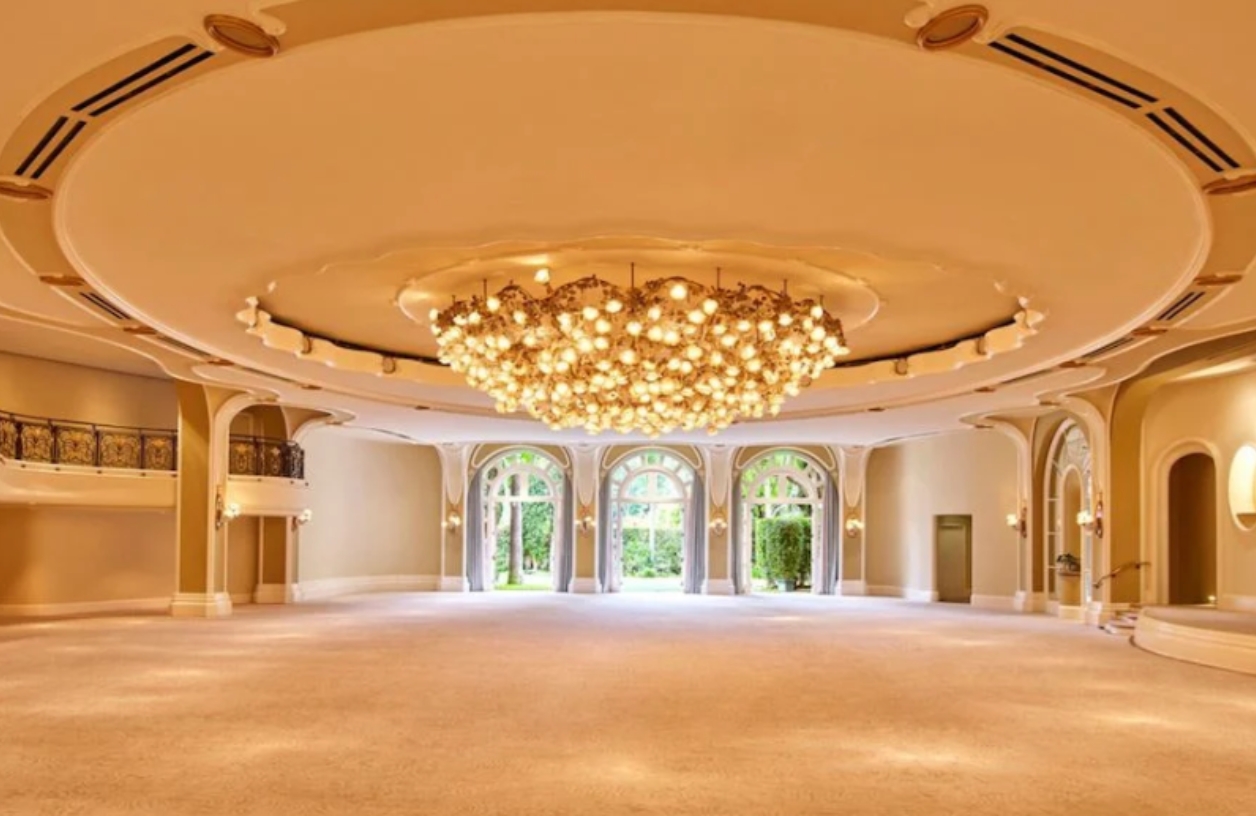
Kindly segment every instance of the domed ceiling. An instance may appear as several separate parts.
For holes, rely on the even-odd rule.
[[[6,77],[10,136],[0,154],[10,190],[47,189],[46,201],[0,195],[0,226],[13,253],[0,262],[0,311],[52,328],[112,325],[174,376],[254,388],[422,440],[556,438],[527,417],[494,415],[490,400],[438,362],[429,309],[551,269],[560,281],[590,274],[620,282],[679,274],[698,282],[755,283],[819,299],[843,322],[851,353],[770,419],[735,425],[719,440],[866,442],[959,426],[962,421],[1128,375],[1153,356],[1184,343],[1250,327],[1245,273],[1255,253],[1252,195],[1209,195],[1209,187],[1241,178],[1254,164],[1243,130],[1182,87],[1203,87],[1210,74],[1155,73],[1150,29],[1079,3],[1018,1],[929,28],[949,5],[894,2],[776,3],[768,12],[745,3],[583,2],[427,4],[312,0],[267,5],[258,13],[181,1],[159,12],[142,2],[121,3],[116,29],[92,34],[97,68],[48,63],[43,90]],[[206,13],[236,14],[255,57],[225,47],[202,24]],[[1127,48],[1098,49],[1092,32],[1070,26],[1120,33]],[[1150,57],[1117,59],[1138,44]]]

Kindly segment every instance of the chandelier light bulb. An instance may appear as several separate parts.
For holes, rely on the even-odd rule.
[[[539,269],[535,272],[534,279],[537,283],[544,284],[549,284],[551,277],[550,270],[545,267]]]
[[[712,287],[673,276],[626,289],[591,276],[549,289],[539,297],[512,283],[499,291],[459,301],[431,315],[442,361],[494,399],[498,412],[526,411],[553,429],[583,427],[591,433],[639,431],[653,437],[679,429],[718,432],[739,419],[776,416],[787,397],[796,395],[846,352],[841,322],[812,300],[795,301],[786,294],[758,286]],[[537,282],[549,284],[549,269],[535,272]]]

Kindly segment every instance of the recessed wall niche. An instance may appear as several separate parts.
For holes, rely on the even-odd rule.
[[[1230,511],[1235,523],[1246,532],[1256,529],[1256,446],[1248,444],[1241,447],[1235,455],[1230,467],[1228,486]]]

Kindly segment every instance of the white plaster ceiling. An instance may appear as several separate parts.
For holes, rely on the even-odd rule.
[[[263,371],[324,387],[287,396],[318,407],[335,407],[411,437],[431,440],[552,438],[537,422],[459,413],[488,405],[446,371],[418,384],[331,370],[261,346],[233,316],[277,279],[293,314],[346,341],[383,343],[415,330],[393,301],[414,270],[378,263],[388,256],[469,250],[502,241],[563,242],[608,235],[747,242],[877,260],[863,269],[847,260],[840,271],[879,289],[881,306],[865,332],[880,348],[971,325],[1002,299],[1025,298],[1048,318],[1022,349],[961,370],[861,388],[816,387],[786,408],[811,414],[914,401],[909,409],[738,425],[722,441],[867,442],[957,427],[962,417],[1034,401],[1038,393],[1094,377],[1074,372],[995,394],[973,394],[974,387],[1049,366],[1123,334],[1167,303],[1193,275],[1210,237],[1196,184],[1160,143],[1093,103],[999,67],[841,31],[741,19],[674,15],[588,13],[501,17],[405,27],[336,39],[214,73],[115,121],[78,156],[56,195],[58,239],[84,277],[144,321],[194,346]],[[990,6],[999,25],[1027,22],[1095,43],[1196,93],[1242,129],[1256,119],[1256,99],[1237,78],[1256,61],[1234,30],[1256,19],[1246,2],[1212,2],[1165,10],[1130,1],[1012,0]],[[0,55],[0,84],[0,132],[52,89],[123,49],[165,34],[196,31],[204,12],[246,13],[250,3],[124,0],[103,20],[84,2],[26,4],[11,19],[50,40]],[[0,305],[65,321],[65,302],[29,286],[29,272],[0,259]],[[1247,297],[1223,300],[1227,322],[1243,322]],[[202,368],[206,376],[264,383],[245,372]],[[413,403],[438,403],[449,411],[415,413]],[[373,264],[372,275],[343,274]]]

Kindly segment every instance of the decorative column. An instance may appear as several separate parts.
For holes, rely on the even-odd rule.
[[[867,595],[865,520],[866,522],[866,492],[865,488],[867,464],[872,448],[857,446],[837,446],[835,450],[839,465],[839,486],[840,500],[834,504],[840,508],[841,516],[834,527],[842,539],[838,593],[842,595]]]
[[[171,605],[171,615],[195,617],[220,617],[230,615],[232,607],[226,585],[227,539],[226,499],[228,419],[225,425],[219,418],[226,413],[235,414],[228,402],[241,403],[241,395],[226,389],[178,381],[176,385],[179,408],[178,437],[177,550],[176,592]],[[253,399],[244,396],[245,404]]]
[[[1033,500],[1033,418],[985,419],[993,427],[1012,440],[1017,450],[1017,483],[1015,504],[1007,509],[1008,536],[1016,550],[1016,578],[1017,584],[1013,601],[1014,610],[1021,612],[1032,612],[1042,608],[1045,603],[1045,596],[1040,593],[1036,594],[1033,588],[1033,572],[1034,560],[1032,535],[1037,510]]]
[[[574,514],[575,526],[573,537],[573,577],[568,588],[569,592],[587,594],[599,593],[603,591],[598,575],[597,551],[598,538],[602,524],[606,523],[602,513],[608,508],[599,508],[599,489],[601,464],[606,448],[602,446],[583,444],[571,447],[573,491],[576,506]]]
[[[703,594],[735,595],[734,571],[736,567],[732,541],[733,536],[732,525],[738,521],[733,518],[733,473],[737,448],[723,445],[711,445],[698,448],[704,460],[706,474],[707,504],[707,574],[702,589]]]
[[[469,588],[465,558],[468,537],[473,535],[465,523],[470,461],[473,445],[465,444],[439,444],[436,449],[441,462],[444,491],[441,527],[441,568],[440,591],[466,592]]]
[[[1085,620],[1088,625],[1102,626],[1119,611],[1129,608],[1129,602],[1139,600],[1139,579],[1137,569],[1124,576],[1127,582],[1121,585],[1105,579],[1097,590],[1093,588],[1093,583],[1101,580],[1113,567],[1112,548],[1110,457],[1111,444],[1108,421],[1103,411],[1082,395],[1061,400],[1060,407],[1076,416],[1085,427],[1091,453],[1092,487],[1092,507],[1082,508],[1096,515],[1097,525],[1091,535],[1091,555],[1089,572],[1083,567],[1083,579],[1091,583],[1092,587],[1083,587],[1083,592],[1090,591],[1090,599],[1086,606]],[[1139,542],[1132,542],[1129,552],[1131,560],[1137,560]],[[1133,515],[1137,516],[1138,499],[1132,499],[1129,505],[1134,508]],[[1067,519],[1065,523],[1074,523],[1074,519]]]

